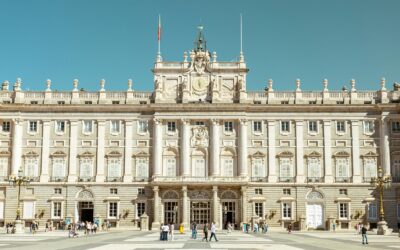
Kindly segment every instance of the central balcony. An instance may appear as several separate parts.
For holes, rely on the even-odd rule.
[[[174,183],[172,184],[183,183],[205,184],[228,184],[233,185],[231,184],[236,184],[240,185],[247,182],[250,179],[246,176],[225,177],[219,176],[208,176],[204,177],[184,176],[153,176],[152,178],[152,182],[163,184]]]

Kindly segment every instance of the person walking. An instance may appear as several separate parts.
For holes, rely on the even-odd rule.
[[[362,244],[368,244],[367,231],[367,227],[366,229],[365,225],[362,225],[361,231],[362,239]]]
[[[204,236],[202,240],[202,241],[206,240],[207,243],[208,241],[208,224],[207,222],[204,226],[203,230]]]
[[[211,240],[214,236],[215,241],[218,242],[218,239],[216,237],[216,227],[215,222],[212,222],[211,227],[211,235],[209,240],[211,243]]]
[[[169,225],[169,230],[170,240],[173,241],[174,239],[174,225],[171,221]]]
[[[264,233],[266,234],[268,231],[268,225],[266,222],[264,225]]]
[[[287,228],[288,233],[291,233],[292,229],[292,225],[290,222]]]
[[[227,224],[228,234],[230,234],[231,233],[233,229],[233,225],[229,222]]]
[[[197,239],[197,226],[196,222],[193,222],[191,227],[193,228],[191,228],[192,232],[192,239]]]

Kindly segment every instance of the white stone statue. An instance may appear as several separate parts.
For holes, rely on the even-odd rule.
[[[323,91],[328,91],[328,81],[329,80],[325,79],[323,81],[323,87],[324,87]]]
[[[350,83],[351,85],[351,92],[355,92],[356,91],[355,84],[355,79],[351,79]]]
[[[300,79],[296,79],[296,91],[301,91],[300,87],[301,83]]]
[[[128,91],[132,91],[132,79],[128,79]]]
[[[48,79],[46,81],[46,87],[47,85],[46,91],[51,91],[51,81],[52,80]]]
[[[78,79],[74,79],[73,82],[73,91],[78,91]]]
[[[105,91],[105,79],[101,79],[100,84],[100,91]]]

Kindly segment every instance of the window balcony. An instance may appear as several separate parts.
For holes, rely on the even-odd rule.
[[[295,182],[295,177],[279,177],[279,182]]]
[[[350,183],[352,180],[352,178],[350,177],[335,177],[335,182],[338,183]]]
[[[238,176],[233,177],[213,176],[173,176],[175,177],[169,176],[154,176],[156,177],[152,177],[152,181],[155,182],[177,183],[183,183],[181,182],[188,183],[216,183],[220,182],[236,184],[240,185],[249,180],[249,178],[248,177]]]
[[[52,176],[50,179],[51,182],[65,182],[67,181],[67,177],[60,177]]]
[[[268,178],[266,177],[251,177],[251,181],[254,182],[268,182]]]
[[[400,176],[396,176],[392,177],[392,182],[395,183],[400,183]]]
[[[81,176],[83,177],[79,177],[78,182],[92,182],[96,179],[93,177],[85,177]]]
[[[0,176],[0,182],[7,182],[8,181],[8,177],[6,176]]]
[[[134,177],[132,181],[135,182],[148,182],[149,181],[149,177]]]
[[[34,177],[26,177],[29,178],[30,182],[39,182],[40,181],[40,177],[38,176]]]
[[[363,182],[366,183],[370,183],[373,178],[377,178],[375,177],[363,177]]]
[[[307,177],[306,181],[308,182],[306,183],[323,183],[324,181],[324,177]]]
[[[105,181],[108,182],[122,182],[122,177],[106,177]]]

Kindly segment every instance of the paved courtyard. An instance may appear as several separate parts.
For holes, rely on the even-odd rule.
[[[0,249],[26,249],[33,250],[38,249],[42,250],[47,249],[68,249],[75,250],[79,249],[100,250],[166,249],[170,250],[179,249],[202,249],[225,250],[233,249],[237,250],[242,249],[292,250],[311,249],[333,249],[337,250],[354,249],[400,249],[400,238],[395,234],[388,236],[369,235],[369,245],[362,245],[360,241],[361,237],[353,233],[331,232],[295,232],[291,234],[284,232],[270,232],[266,235],[244,234],[241,232],[234,232],[228,235],[226,232],[218,232],[218,242],[201,242],[202,234],[200,234],[197,240],[191,239],[189,234],[176,234],[174,241],[162,242],[159,241],[159,233],[155,232],[125,231],[110,231],[108,232],[101,232],[87,237],[81,233],[78,238],[68,238],[65,232],[61,232],[39,233],[34,236],[28,234],[21,236],[2,234],[0,236]]]

